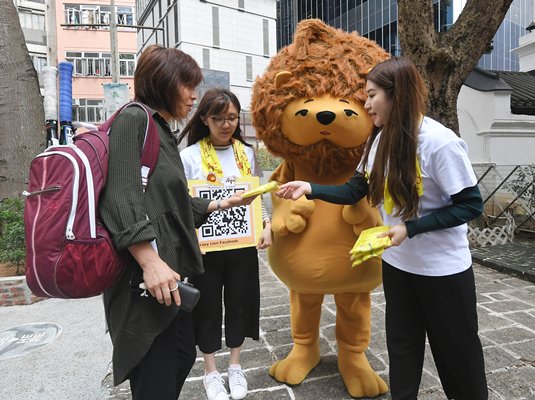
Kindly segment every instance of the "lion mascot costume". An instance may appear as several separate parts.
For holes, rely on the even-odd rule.
[[[301,180],[330,185],[344,183],[353,175],[362,155],[366,141],[372,131],[373,123],[364,108],[366,72],[379,62],[388,58],[388,54],[374,42],[354,33],[347,33],[329,26],[318,20],[311,19],[300,22],[295,33],[294,43],[282,49],[273,57],[264,74],[255,80],[251,110],[257,134],[271,153],[284,158],[270,179],[280,183]],[[352,206],[342,206],[303,197],[296,202],[273,197],[272,228],[275,240],[267,253],[273,271],[290,290],[290,311],[293,348],[286,358],[275,363],[268,372],[278,381],[293,385],[301,383],[320,360],[319,331],[322,303],[325,294],[333,294],[336,305],[336,337],[338,348],[338,367],[349,394],[353,397],[375,397],[388,391],[387,385],[370,366],[365,354],[370,339],[371,323],[371,291],[381,283],[381,261],[376,257],[352,269],[349,252],[361,231],[382,224],[378,212],[364,199]]]

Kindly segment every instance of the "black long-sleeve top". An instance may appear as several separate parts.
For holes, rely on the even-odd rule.
[[[405,222],[409,238],[421,233],[444,229],[460,225],[469,221],[481,215],[483,208],[483,204],[480,192],[477,185],[475,186],[466,188],[454,195],[450,196],[452,203],[446,206],[420,218],[406,221]],[[349,205],[357,202],[367,195],[368,191],[368,184],[366,179],[358,170],[349,181],[341,185],[323,185],[311,183],[312,192],[306,197],[310,199],[318,199],[337,204]]]

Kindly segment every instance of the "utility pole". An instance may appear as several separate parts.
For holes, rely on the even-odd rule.
[[[111,73],[112,83],[119,83],[119,57],[118,53],[117,32],[117,24],[116,15],[115,0],[111,0],[110,3],[111,8],[110,23],[110,39],[111,61]]]
[[[57,66],[57,48],[56,25],[56,4],[55,0],[46,0],[46,9],[45,13],[46,19],[46,25],[47,47],[47,66]]]

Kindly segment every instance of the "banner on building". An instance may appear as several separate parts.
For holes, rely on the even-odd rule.
[[[104,96],[104,103],[105,107],[106,119],[110,118],[116,110],[120,108],[125,103],[129,102],[129,89],[128,84],[118,83],[109,83],[103,84]]]

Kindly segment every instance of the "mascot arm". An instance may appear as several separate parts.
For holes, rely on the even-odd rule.
[[[273,207],[272,214],[272,231],[276,234],[284,236],[290,232],[295,233],[301,233],[306,227],[306,220],[313,212],[315,208],[314,202],[303,197],[296,201],[281,199],[272,193],[272,203]],[[280,184],[295,180],[294,173],[292,165],[284,161],[279,166],[274,172],[270,178],[271,181],[275,180]]]
[[[379,213],[375,207],[370,206],[366,198],[364,198],[352,205],[347,205],[343,207],[342,214],[343,219],[349,224],[353,225],[353,229],[356,235],[360,235],[362,230],[382,225],[383,223]]]

